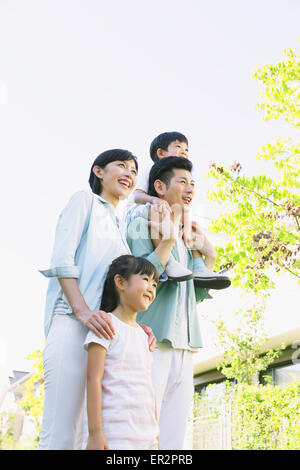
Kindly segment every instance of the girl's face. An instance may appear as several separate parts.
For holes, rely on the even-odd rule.
[[[102,197],[116,207],[120,199],[124,199],[129,196],[135,186],[137,174],[136,168],[134,160],[120,161],[117,160],[108,164],[103,168],[95,166],[93,170],[95,174],[101,181],[102,189],[100,196]]]
[[[151,276],[144,274],[132,274],[128,280],[124,280],[124,289],[122,293],[123,301],[125,303],[132,308],[135,312],[147,310],[155,298],[156,294],[157,283],[155,279]]]

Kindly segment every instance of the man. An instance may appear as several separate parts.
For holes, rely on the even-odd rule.
[[[155,389],[160,429],[160,441],[162,449],[182,449],[189,410],[193,394],[193,355],[202,345],[199,320],[196,304],[206,298],[211,298],[206,289],[197,286],[193,279],[182,282],[173,282],[169,280],[159,283],[156,299],[147,310],[138,314],[138,322],[150,326],[157,340],[157,344],[153,359],[153,384]],[[171,213],[166,213],[164,218],[156,223],[152,223],[141,217],[130,222],[127,227],[127,242],[134,256],[148,257],[157,250],[151,240],[151,228],[159,229],[164,245],[160,244],[160,250],[164,250],[160,265],[155,264],[160,276],[164,272],[165,266],[171,254],[186,268],[196,272],[202,259],[201,255],[205,255],[205,263],[208,269],[212,269],[216,259],[216,253],[212,245],[203,234],[194,226],[194,242],[193,251],[185,247],[180,230],[181,214],[191,204],[194,194],[194,182],[191,174],[192,163],[184,158],[168,157],[158,161],[151,169],[149,177],[149,194],[162,199],[167,202],[171,209]]]

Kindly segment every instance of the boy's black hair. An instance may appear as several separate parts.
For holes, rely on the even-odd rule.
[[[93,169],[94,166],[98,166],[104,169],[106,165],[114,161],[119,161],[117,160],[124,161],[133,160],[135,164],[136,170],[138,172],[138,166],[137,159],[130,151],[121,149],[113,149],[111,150],[105,151],[98,156],[93,163],[90,172],[89,183],[93,193],[100,195],[102,191],[102,186],[100,181],[98,177],[94,174]]]
[[[119,304],[119,295],[114,280],[114,276],[118,274],[127,280],[134,274],[144,274],[150,277],[151,276],[158,284],[159,276],[157,271],[152,263],[145,258],[140,257],[136,257],[132,255],[122,255],[114,260],[109,267],[103,290],[102,299],[100,309],[109,312],[113,311]]]
[[[159,135],[153,140],[150,146],[150,153],[151,159],[155,162],[159,160],[157,154],[157,150],[160,148],[164,150],[167,150],[170,143],[174,142],[177,140],[180,142],[185,142],[188,146],[188,140],[183,134],[173,131],[175,132],[166,132]]]
[[[158,196],[154,187],[154,182],[157,180],[164,182],[168,188],[168,186],[174,174],[173,169],[183,169],[191,172],[193,166],[190,160],[185,158],[175,157],[167,157],[157,161],[152,167],[149,174],[148,191],[149,196],[159,197]]]

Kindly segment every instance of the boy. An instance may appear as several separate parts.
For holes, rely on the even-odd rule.
[[[193,278],[198,285],[205,288],[222,289],[227,287],[231,284],[229,278],[217,274],[209,270],[201,256],[199,263],[199,269],[194,273],[176,261],[172,254],[166,266],[165,272],[169,279],[178,282],[186,281]],[[149,171],[146,171],[143,178],[139,182],[133,194],[133,199],[135,203],[129,210],[126,216],[126,220],[127,224],[137,217],[143,217],[152,220],[151,208],[157,211],[163,217],[171,212],[171,209],[166,201],[154,196],[148,195],[148,185]],[[178,132],[165,132],[156,137],[152,142],[150,146],[150,156],[154,163],[164,158],[172,156],[189,159],[188,139],[182,134]],[[199,224],[191,223],[190,220],[188,208],[185,206],[183,216],[183,238],[185,243],[188,248],[192,248],[192,231],[195,231],[197,224],[197,230],[201,232]],[[159,239],[151,238],[155,248],[159,242]]]

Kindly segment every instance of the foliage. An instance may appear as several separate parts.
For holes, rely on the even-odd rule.
[[[300,143],[293,143],[291,139],[278,139],[274,142],[264,145],[255,159],[269,161],[276,176],[262,174],[251,176],[242,174],[242,165],[236,162],[228,168],[216,163],[212,164],[208,176],[215,178],[215,188],[207,194],[209,200],[228,204],[229,212],[220,216],[212,222],[210,229],[215,232],[226,232],[230,239],[226,245],[218,249],[217,268],[234,268],[233,285],[242,287],[249,291],[257,292],[274,286],[270,273],[286,271],[300,279]],[[300,70],[298,55],[289,50],[286,54],[286,60],[274,66],[268,65],[256,71],[255,78],[261,81],[264,87],[264,101],[259,107],[265,111],[265,119],[283,118],[297,128],[300,126],[299,99]]]
[[[15,448],[14,435],[15,416],[12,414],[5,412],[1,412],[0,415],[0,450],[11,450]]]
[[[266,65],[254,72],[254,78],[260,81],[264,86],[263,95],[264,101],[257,106],[257,109],[264,111],[264,120],[284,118],[288,122],[298,128],[300,127],[300,90],[299,86],[300,68],[299,54],[297,55],[292,49],[283,51],[286,59],[276,65]]]
[[[193,407],[194,416],[193,423],[193,429],[192,433],[193,437],[193,449],[198,450],[213,449],[230,448],[231,443],[227,436],[225,443],[224,438],[227,433],[223,432],[230,422],[228,420],[229,415],[228,410],[228,403],[225,399],[225,395],[227,392],[227,387],[225,383],[221,383],[207,386],[201,395],[197,392],[194,394]],[[219,441],[222,434],[222,442]],[[219,432],[222,427],[222,433]]]
[[[229,328],[222,319],[216,323],[218,344],[223,353],[223,359],[218,366],[224,376],[228,379],[221,383],[209,385],[201,396],[195,393],[194,402],[194,440],[197,448],[199,437],[199,429],[212,437],[204,439],[206,445],[212,446],[216,445],[214,437],[221,424],[223,430],[230,428],[230,433],[225,432],[223,436],[231,435],[230,442],[225,441],[226,445],[234,449],[254,449],[258,450],[277,449],[300,449],[300,381],[281,388],[270,384],[262,386],[254,384],[253,378],[268,367],[281,353],[283,348],[269,349],[262,354],[267,338],[264,330],[263,315],[265,306],[264,299],[259,297],[255,304],[237,312],[238,325],[235,329]]]
[[[300,449],[300,382],[296,382],[283,387],[277,387],[272,385],[268,385],[256,387],[243,384],[235,385],[234,396],[231,403],[233,428],[232,426],[232,445],[233,449],[279,450]]]
[[[201,417],[201,420],[219,419],[221,415],[223,406],[224,398],[223,394],[224,390],[222,386],[220,394],[220,385],[224,384],[209,384],[206,388],[202,395],[196,392],[194,393],[193,402],[193,412],[194,418]]]
[[[228,413],[227,422],[231,423],[231,448],[238,450],[285,450],[300,449],[300,381],[281,387],[272,385],[256,386],[244,383],[232,385],[227,382],[226,387],[222,394],[216,392],[212,401],[212,390],[217,388],[218,384],[210,385],[210,393],[205,393],[201,396],[195,393],[194,401],[195,405],[194,410],[196,417],[200,417],[200,426],[202,426],[202,419],[204,415],[204,426],[209,424],[208,417],[213,421],[216,417],[220,420],[225,420]],[[209,408],[209,415],[204,411]]]
[[[34,361],[33,368],[33,372],[30,378],[24,386],[24,390],[22,398],[19,403],[20,407],[22,408],[25,413],[25,415],[29,416],[35,427],[35,448],[38,444],[41,427],[41,419],[43,407],[44,393],[43,365],[42,358],[42,350],[37,350],[26,357],[26,359]]]
[[[217,329],[218,343],[222,350],[223,354],[223,360],[218,364],[218,368],[226,378],[235,380],[240,383],[253,384],[253,378],[268,367],[282,352],[283,347],[275,349],[270,349],[262,354],[267,338],[264,329],[263,313],[265,309],[264,301],[260,300],[253,306],[245,310],[240,309],[235,315],[238,319],[239,326],[234,331],[232,327],[229,328],[222,319],[216,323]]]
[[[31,436],[22,436],[16,441],[16,414],[14,413],[4,411],[0,413],[0,450],[35,450],[37,446],[36,440],[32,440]]]
[[[33,368],[33,372],[29,380],[23,385],[22,392],[22,397],[17,404],[29,418],[33,425],[33,436],[29,435],[21,435],[17,442],[15,439],[15,429],[16,415],[12,413],[2,412],[0,415],[0,449],[4,450],[16,450],[20,449],[33,450],[37,448],[41,426],[41,419],[43,406],[44,388],[42,354],[41,350],[37,350],[25,358],[34,361]]]
[[[256,297],[254,305],[239,310],[236,315],[238,325],[235,329],[229,328],[222,319],[216,323],[218,344],[223,353],[223,360],[219,363],[218,368],[227,379],[221,383],[209,385],[201,396],[196,394],[194,398],[194,444],[196,448],[205,448],[217,447],[216,436],[222,429],[223,441],[222,445],[234,449],[263,450],[274,449],[300,449],[300,381],[281,387],[270,384],[266,385],[255,385],[253,378],[268,367],[281,353],[283,348],[269,349],[263,352],[267,338],[264,327],[263,314],[265,306],[264,297]],[[203,433],[211,436],[203,438]]]

